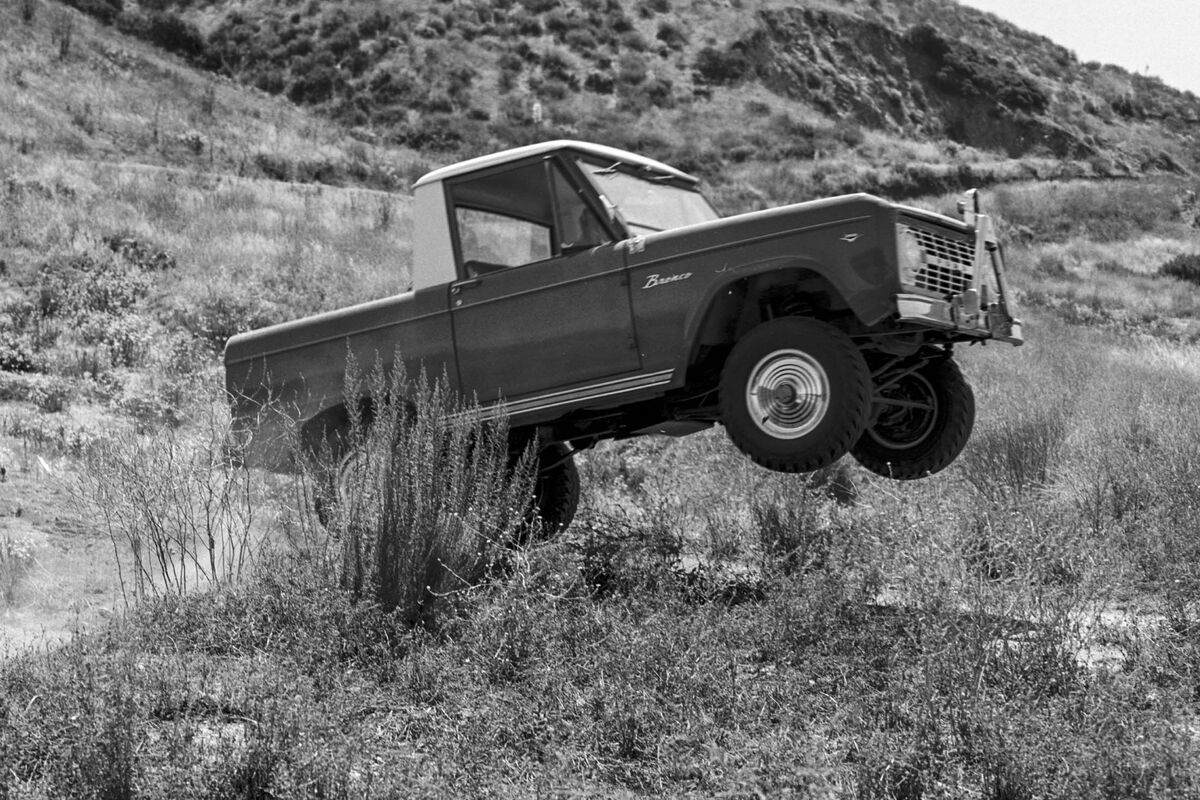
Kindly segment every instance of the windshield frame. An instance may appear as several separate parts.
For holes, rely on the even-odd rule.
[[[594,188],[612,219],[632,235],[644,235],[717,220],[721,215],[704,194],[698,190],[698,182],[656,170],[646,166],[619,161],[605,162],[594,155],[576,154],[573,160],[576,166]],[[670,192],[662,195],[663,200],[687,199],[687,207],[675,206],[679,213],[691,219],[666,217],[652,218],[645,216],[644,204],[623,203],[618,191],[619,186],[604,177],[616,175],[633,180],[649,193],[658,194],[665,189]],[[667,207],[664,203],[649,203],[654,208]],[[643,206],[642,211],[635,210],[639,205]]]

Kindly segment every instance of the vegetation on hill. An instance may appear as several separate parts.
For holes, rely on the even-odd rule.
[[[781,3],[770,0],[729,5],[700,0],[652,3],[628,8],[618,0],[579,0],[520,3],[461,0],[392,8],[369,2],[313,3],[283,6],[265,3],[126,3],[115,17],[107,0],[88,0],[80,6],[211,71],[307,105],[386,143],[469,154],[574,130],[603,131],[606,140],[678,162],[691,162],[716,178],[728,156],[719,139],[747,133],[777,134],[759,121],[715,116],[713,131],[688,145],[648,136],[635,120],[654,109],[672,129],[721,105],[713,87],[748,84],[768,88],[793,115],[812,109],[827,118],[912,136],[934,137],[1018,156],[1041,154],[1085,161],[1100,175],[1182,170],[1192,164],[1200,100],[1118,67],[1079,63],[1070,51],[951,0]]]

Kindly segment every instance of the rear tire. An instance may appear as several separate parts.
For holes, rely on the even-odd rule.
[[[544,448],[538,453],[538,467],[534,488],[534,494],[531,511],[535,518],[531,522],[526,539],[549,539],[567,528],[577,512],[580,495],[580,479],[571,448],[559,442]]]
[[[846,334],[828,323],[812,319],[792,317],[769,321],[752,330],[736,344],[726,361],[720,381],[721,418],[733,443],[759,465],[781,472],[809,472],[832,464],[845,454],[862,433],[867,422],[871,393],[870,374],[862,354]]]
[[[851,451],[859,463],[876,474],[899,480],[919,479],[941,471],[956,459],[969,439],[973,426],[975,411],[973,391],[954,361],[947,358],[927,364],[878,393],[870,425]]]

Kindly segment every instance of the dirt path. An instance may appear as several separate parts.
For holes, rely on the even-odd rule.
[[[69,461],[31,452],[20,440],[0,436],[0,466],[4,471],[0,479],[0,655],[47,642],[59,641],[79,626],[87,627],[110,615],[122,603],[112,550],[98,523],[88,519],[88,512],[70,490]]]

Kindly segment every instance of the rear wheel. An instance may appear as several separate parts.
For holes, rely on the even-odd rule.
[[[722,420],[732,441],[756,463],[779,472],[811,472],[839,460],[859,437],[867,422],[870,398],[870,374],[861,353],[846,334],[828,323],[806,318],[785,318],[763,323],[737,342],[725,364],[720,381],[720,404]]]
[[[955,460],[965,446],[973,427],[975,408],[973,391],[955,362],[947,358],[929,363],[890,382],[876,392],[870,425],[852,449],[852,454],[865,467],[876,474],[900,480],[918,479],[939,472]]]
[[[580,479],[571,448],[558,442],[543,448],[538,455],[537,473],[534,485],[534,494],[531,511],[536,517],[530,526],[526,538],[548,539],[568,527],[577,512],[580,494]]]

